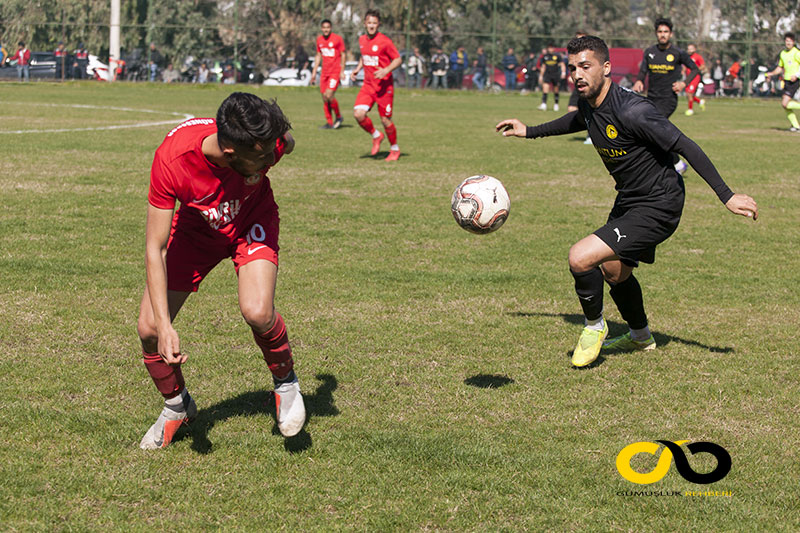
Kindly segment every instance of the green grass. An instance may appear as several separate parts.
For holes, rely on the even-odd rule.
[[[393,165],[366,157],[370,142],[348,113],[356,93],[338,91],[347,128],[321,132],[323,116],[317,89],[246,89],[276,98],[292,122],[298,148],[269,173],[281,211],[281,266],[276,304],[286,320],[311,419],[302,435],[286,441],[278,434],[272,413],[271,380],[237,307],[234,270],[228,261],[212,272],[175,321],[189,360],[183,372],[200,409],[199,420],[166,451],[142,452],[137,443],[159,412],[161,401],[141,362],[135,324],[144,278],[144,220],[151,156],[171,126],[77,132],[2,134],[17,129],[70,129],[169,120],[178,112],[212,117],[230,87],[0,83],[0,187],[3,193],[0,231],[0,522],[3,530],[304,530],[798,531],[798,428],[797,306],[800,277],[797,142],[777,101],[713,100],[706,112],[687,119],[683,99],[673,121],[706,150],[732,189],[755,196],[762,214],[757,223],[729,214],[697,174],[687,173],[687,203],[680,228],[658,251],[656,264],[637,271],[659,349],[645,354],[612,354],[588,370],[571,369],[568,358],[580,331],[580,310],[566,265],[568,247],[603,223],[614,198],[613,181],[580,135],[532,141],[499,138],[492,130],[498,120],[515,116],[530,124],[557,117],[535,110],[539,97],[397,90],[395,116],[403,158]],[[728,449],[734,465],[728,477],[710,486],[692,485],[672,467],[664,480],[645,487],[626,482],[615,470],[615,455],[629,443],[659,439],[712,441]],[[512,198],[511,216],[503,229],[486,237],[459,230],[448,210],[451,191],[463,178],[482,172],[502,179]],[[732,497],[620,496],[632,490],[661,491],[731,490]],[[614,334],[625,330],[618,312],[607,296],[606,309]],[[161,114],[75,108],[75,104],[155,110]],[[698,472],[712,470],[714,460],[699,456],[689,460]],[[648,472],[656,463],[638,456],[634,466]]]

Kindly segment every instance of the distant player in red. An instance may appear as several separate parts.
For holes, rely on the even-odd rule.
[[[359,125],[373,137],[372,156],[377,154],[384,135],[375,129],[372,122],[366,114],[377,101],[380,118],[391,146],[386,161],[395,161],[399,159],[400,151],[397,142],[397,131],[391,119],[393,108],[393,80],[392,71],[401,65],[402,59],[392,41],[378,30],[380,23],[380,14],[376,9],[366,11],[365,20],[366,35],[359,36],[360,57],[357,68],[351,73],[351,79],[355,80],[358,72],[364,68],[364,82],[356,99],[354,109],[354,116]]]
[[[312,70],[312,85],[315,81],[317,69],[321,62],[322,68],[320,79],[320,90],[322,94],[323,106],[326,119],[326,123],[321,129],[338,129],[342,123],[342,119],[337,101],[334,95],[344,74],[345,62],[345,45],[342,37],[332,32],[332,22],[326,18],[321,24],[322,34],[316,38],[316,53]],[[332,111],[337,119],[333,120]]]
[[[276,104],[247,93],[234,92],[221,105],[215,118],[189,119],[171,130],[156,152],[152,166],[146,227],[146,285],[141,303],[138,326],[145,366],[166,403],[161,414],[139,443],[142,449],[162,448],[169,445],[181,424],[190,422],[197,415],[197,408],[184,383],[181,368],[188,355],[181,352],[180,341],[172,322],[189,295],[197,290],[204,277],[223,259],[230,257],[237,272],[239,307],[273,376],[278,427],[284,436],[293,436],[301,430],[305,420],[305,409],[295,373],[285,325],[273,304],[277,273],[279,217],[267,171],[294,148],[294,141],[289,132],[290,124]],[[181,207],[172,215],[178,201]]]
[[[697,75],[691,80],[687,80],[686,92],[688,99],[688,110],[684,113],[688,116],[692,116],[694,113],[693,107],[694,103],[698,103],[703,110],[705,107],[705,101],[696,96],[697,89],[701,82],[701,75]],[[704,70],[704,60],[698,52],[695,44],[689,44],[687,47],[687,52],[692,60],[693,60],[701,72]]]

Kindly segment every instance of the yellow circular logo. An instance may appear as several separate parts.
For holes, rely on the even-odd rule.
[[[666,57],[666,60],[669,62],[673,62],[675,58],[674,57],[672,54],[668,54]]]
[[[606,133],[608,138],[611,139],[615,139],[618,135],[618,133],[616,129],[613,125],[609,124],[606,129]]]

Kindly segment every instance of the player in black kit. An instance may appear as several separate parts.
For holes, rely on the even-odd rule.
[[[649,350],[655,348],[655,341],[649,330],[640,285],[632,273],[639,262],[654,263],[655,248],[677,229],[684,203],[684,187],[682,179],[671,164],[671,151],[684,156],[732,213],[756,219],[758,215],[756,202],[748,195],[732,193],[705,153],[662,115],[650,101],[613,83],[608,77],[611,69],[607,45],[598,37],[588,36],[569,41],[568,48],[570,74],[580,94],[579,109],[553,121],[529,128],[517,119],[502,120],[495,128],[505,136],[534,138],[588,130],[597,151],[616,183],[617,197],[606,224],[572,246],[569,253],[569,268],[575,280],[575,289],[585,314],[585,325],[572,357],[573,366],[586,366],[596,360],[601,348],[625,350]],[[617,338],[606,340],[608,328],[603,318],[603,279],[610,285],[610,294],[631,331]]]
[[[554,44],[550,43],[541,58],[540,75],[540,83],[543,89],[542,102],[538,109],[543,110],[547,110],[547,96],[550,88],[554,94],[554,111],[559,111],[559,86],[561,81],[566,75],[566,71],[562,56],[554,51]]]

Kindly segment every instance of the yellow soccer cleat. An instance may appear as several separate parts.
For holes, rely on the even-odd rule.
[[[656,342],[652,334],[645,341],[638,341],[633,339],[630,332],[623,335],[609,339],[603,342],[603,349],[609,350],[630,351],[646,351],[653,350],[657,347]]]
[[[604,322],[603,330],[601,331],[585,327],[582,332],[572,357],[572,365],[579,367],[587,366],[596,360],[603,345],[604,340],[608,334],[608,324]]]

